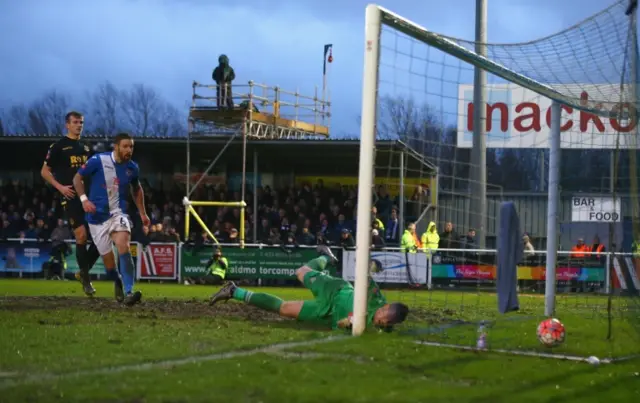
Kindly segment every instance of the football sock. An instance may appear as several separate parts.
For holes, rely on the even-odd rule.
[[[134,283],[134,264],[131,255],[128,251],[127,253],[119,255],[120,270],[124,286],[124,290],[127,294],[132,292]]]
[[[79,268],[81,272],[88,273],[90,269],[87,264],[88,256],[87,250],[87,246],[86,244],[82,244],[76,243],[76,257]]]
[[[329,261],[329,257],[323,255],[309,261],[306,265],[308,267],[316,271],[323,271],[327,265]]]
[[[107,280],[113,281],[117,281],[118,277],[118,273],[116,268],[105,268],[106,272],[106,276]]]
[[[236,300],[243,301],[246,303],[268,311],[278,313],[283,302],[283,300],[275,296],[269,294],[263,293],[254,293],[250,291],[240,288],[236,288],[232,297]]]
[[[100,257],[100,254],[95,244],[96,243],[92,243],[88,245],[87,250],[85,257],[86,261],[85,261],[87,268],[88,271],[92,269],[96,262]]]

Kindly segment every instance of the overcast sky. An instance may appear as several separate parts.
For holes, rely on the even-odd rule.
[[[237,75],[236,85],[250,80],[312,95],[315,87],[322,84],[323,44],[330,43],[334,45],[329,81],[332,100],[333,134],[357,134],[360,109],[365,0],[252,0],[234,1],[196,0],[0,0],[0,90],[0,108],[19,102],[28,102],[47,90],[60,89],[78,98],[107,79],[122,89],[139,82],[152,86],[177,107],[186,111],[190,101],[192,80],[208,82],[220,52],[228,55]],[[490,42],[511,42],[532,40],[566,28],[610,4],[612,0],[489,0],[488,38]],[[379,0],[379,4],[434,31],[457,37],[473,39],[475,0]]]

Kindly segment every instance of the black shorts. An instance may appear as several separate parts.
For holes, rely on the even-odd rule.
[[[64,210],[66,219],[69,223],[70,227],[74,230],[79,227],[86,225],[85,213],[83,209],[82,204],[78,197],[74,197],[73,199],[67,200],[66,199],[61,202],[61,204]]]

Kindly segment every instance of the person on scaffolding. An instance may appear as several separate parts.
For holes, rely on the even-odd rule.
[[[235,74],[234,70],[229,63],[229,58],[223,54],[218,57],[219,65],[213,70],[212,79],[217,83],[216,94],[217,105],[218,109],[222,109],[226,103],[228,110],[234,110],[234,104],[232,96],[232,82],[235,78]]]

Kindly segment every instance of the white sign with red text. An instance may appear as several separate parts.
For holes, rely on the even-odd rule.
[[[636,115],[628,104],[617,107],[620,96],[619,85],[589,85],[571,84],[558,89],[563,93],[571,93],[580,98],[581,104],[603,110],[605,116],[588,113],[563,105],[561,120],[561,147],[568,149],[615,149],[618,145],[618,133],[620,148],[638,148],[638,142],[634,136],[637,121],[628,117]],[[492,84],[486,86],[486,116],[485,127],[487,135],[486,143],[488,148],[549,148],[549,142],[551,115],[551,100],[525,88],[512,84]],[[470,148],[473,144],[473,113],[475,106],[473,102],[473,85],[461,84],[458,89],[458,118],[457,147]],[[599,104],[595,101],[605,101],[607,104]]]
[[[151,243],[143,250],[142,244],[138,249],[138,279],[153,280],[174,280],[178,278],[178,266],[177,262],[178,252],[177,244],[173,243]]]

